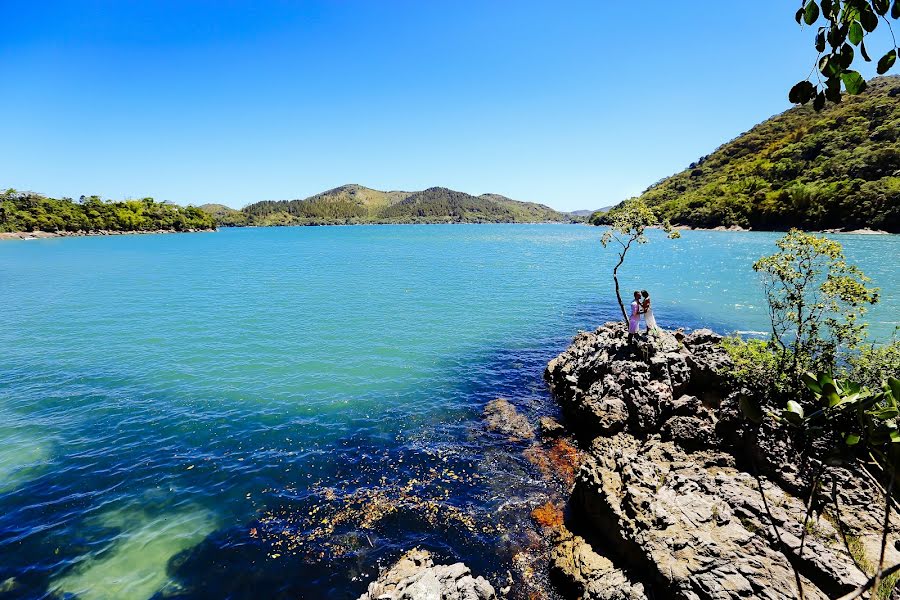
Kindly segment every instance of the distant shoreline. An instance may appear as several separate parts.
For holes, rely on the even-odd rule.
[[[734,225],[729,227],[719,226],[711,228],[695,227],[684,225],[674,225],[673,229],[684,231],[712,231],[735,232],[786,232],[788,229],[756,229],[746,228]],[[897,235],[883,230],[876,230],[868,228],[861,228],[853,230],[832,229],[818,230],[802,230],[811,233],[843,234],[866,235]]]
[[[68,237],[91,237],[125,235],[140,235],[163,234],[213,232],[217,229],[189,229],[185,230],[158,230],[136,231],[101,230],[93,231],[64,231],[56,232],[36,231],[28,232],[24,231],[18,232],[0,232],[0,240],[27,240],[44,239]]]
[[[588,222],[536,221],[534,222],[431,222],[409,223],[382,223],[376,222],[364,223],[303,224],[281,225],[244,225],[232,226],[224,225],[214,229],[162,230],[132,231],[101,230],[95,231],[68,231],[52,232],[40,231],[0,232],[0,240],[29,240],[71,237],[92,237],[126,235],[145,235],[214,232],[220,229],[254,229],[316,227],[349,227],[371,225],[383,226],[404,225],[580,225],[593,226]],[[783,232],[788,230],[766,229],[751,229],[738,226],[719,226],[711,228],[677,225],[672,228],[681,231],[707,231],[748,233],[771,232]],[[887,231],[863,228],[854,230],[829,229],[825,230],[803,230],[812,233],[866,235],[897,235]]]

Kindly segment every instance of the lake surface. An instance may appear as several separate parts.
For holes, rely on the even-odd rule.
[[[600,248],[598,228],[563,225],[457,225],[228,229],[213,233],[0,242],[0,597],[156,598],[355,598],[383,564],[415,544],[432,549],[442,560],[461,559],[502,586],[511,563],[526,556],[534,542],[529,510],[560,493],[522,453],[528,447],[484,432],[480,411],[492,398],[506,397],[532,419],[556,412],[540,377],[544,366],[576,333],[617,316],[610,278],[612,254]],[[621,275],[624,289],[648,288],[661,326],[752,332],[767,330],[761,288],[749,265],[771,251],[778,234],[689,231],[673,242],[653,232],[651,244],[636,250]],[[888,339],[900,319],[900,236],[835,236],[882,290],[882,303],[870,313],[873,338]]]

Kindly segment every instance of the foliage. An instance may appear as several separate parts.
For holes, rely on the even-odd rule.
[[[73,232],[84,231],[137,231],[210,229],[216,227],[213,218],[198,208],[192,206],[182,207],[171,204],[157,202],[151,198],[111,202],[104,201],[97,196],[82,197],[78,203],[69,198],[55,199],[30,192],[21,192],[11,189],[0,192],[0,231],[12,232],[21,231]]]
[[[745,339],[736,335],[723,338],[722,343],[731,360],[728,372],[738,387],[745,388],[761,398],[756,399],[758,407],[767,404],[771,398],[784,396],[792,390],[793,386],[783,370],[779,369],[781,361],[779,346],[771,340]]]
[[[627,253],[634,243],[643,244],[648,242],[645,232],[646,228],[657,226],[662,228],[671,240],[680,237],[679,232],[673,229],[667,221],[660,221],[655,212],[639,199],[632,199],[625,202],[621,208],[611,218],[608,223],[609,229],[602,235],[601,244],[605,248],[614,241],[622,248],[618,251],[618,261],[613,269],[613,276],[617,298],[624,320],[627,325],[628,319],[621,296],[617,274],[626,257]]]
[[[264,226],[381,223],[509,222],[541,222],[550,221],[563,222],[579,219],[539,204],[516,201],[496,194],[471,195],[443,188],[432,188],[418,192],[384,192],[357,185],[345,185],[302,200],[266,201],[251,204],[240,211],[222,210],[221,204],[204,206],[214,216],[220,225],[259,225]]]
[[[817,57],[810,75],[815,72],[817,80],[815,84],[809,80],[809,76],[795,85],[789,92],[789,100],[793,103],[805,104],[811,101],[816,110],[821,110],[827,101],[838,103],[842,98],[842,87],[847,94],[857,95],[866,89],[866,83],[858,71],[851,69],[857,58],[854,46],[858,49],[860,58],[868,63],[872,61],[865,44],[865,39],[878,28],[882,20],[891,32],[892,45],[877,62],[877,73],[881,75],[889,71],[896,61],[898,49],[889,18],[893,20],[900,18],[900,0],[803,0],[794,17],[798,24],[812,27],[819,23],[814,41]]]
[[[900,340],[895,339],[890,343],[880,346],[874,345],[862,348],[858,353],[849,357],[848,377],[863,385],[876,386],[890,377],[900,378]]]
[[[772,340],[782,348],[782,363],[789,378],[796,379],[799,373],[810,370],[827,370],[835,366],[839,349],[852,350],[860,346],[867,326],[860,318],[866,313],[866,305],[878,302],[878,290],[865,286],[869,279],[857,267],[846,262],[841,244],[836,241],[795,230],[791,231],[775,243],[779,250],[775,254],[759,259],[752,268],[762,274],[772,327]]]
[[[867,91],[816,113],[809,107],[798,107],[769,119],[692,164],[685,170],[651,186],[640,196],[660,217],[678,225],[707,228],[736,226],[764,230],[785,230],[793,226],[808,230],[872,228],[900,233],[900,101],[900,77],[885,77],[872,80]],[[615,206],[609,214],[595,213],[591,222],[604,225],[619,208]]]

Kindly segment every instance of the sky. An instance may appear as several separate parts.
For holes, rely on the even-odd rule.
[[[192,1],[0,0],[0,185],[57,197],[97,194],[110,199],[152,197],[181,204],[215,202],[237,207],[259,200],[301,198],[351,182],[382,190],[417,190],[438,185],[476,194],[491,192],[567,210],[600,208],[633,196],[772,115],[789,108],[786,91],[809,73],[815,59],[810,28],[801,29],[792,18],[799,2],[782,0],[670,2],[479,0]]]

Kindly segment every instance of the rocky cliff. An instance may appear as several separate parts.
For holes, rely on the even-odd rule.
[[[552,575],[567,596],[603,599],[675,598],[680,599],[799,598],[827,598],[849,593],[869,579],[880,552],[883,497],[875,482],[862,474],[803,462],[788,436],[769,420],[759,424],[748,421],[740,410],[742,391],[734,388],[726,375],[729,358],[716,334],[704,329],[687,335],[662,332],[629,346],[623,325],[609,322],[593,332],[579,334],[565,352],[549,363],[545,375],[566,416],[565,425],[576,432],[587,451],[572,492],[565,526],[554,533],[556,540],[552,555]],[[886,560],[887,565],[900,561],[896,528],[891,528]]]

